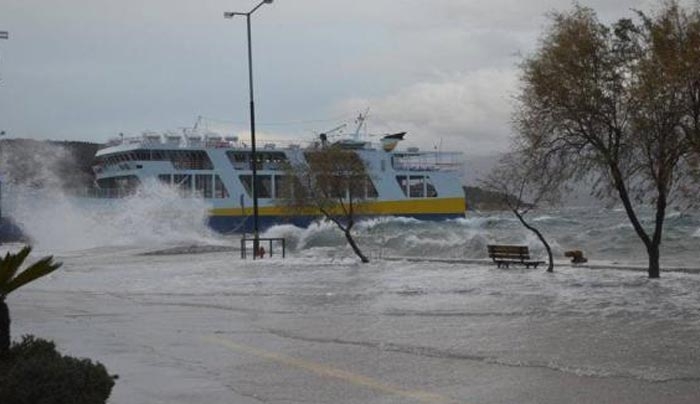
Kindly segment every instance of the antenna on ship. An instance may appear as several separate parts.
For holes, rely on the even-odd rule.
[[[369,108],[367,108],[364,113],[360,113],[358,117],[354,120],[357,125],[355,132],[353,135],[353,140],[358,141],[359,141],[360,133],[364,125],[366,128],[366,120],[368,116],[369,110]]]
[[[4,39],[5,40],[9,39],[9,33],[6,31],[0,31],[0,39]],[[1,77],[0,80],[1,82]]]
[[[199,115],[193,127],[193,132],[196,132],[203,118],[201,115]]]

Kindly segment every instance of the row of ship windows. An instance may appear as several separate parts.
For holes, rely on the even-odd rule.
[[[258,198],[288,198],[293,195],[295,188],[299,187],[298,183],[296,179],[290,180],[290,176],[280,175],[257,175],[257,182]],[[335,196],[346,197],[348,192],[352,192],[353,196],[359,198],[378,198],[378,192],[370,179],[367,177],[362,181],[357,181],[355,186],[350,189],[339,189]],[[240,175],[239,178],[249,196],[252,195],[252,175]]]
[[[102,167],[117,166],[129,168],[129,166],[123,164],[134,161],[166,161],[171,162],[176,169],[203,170],[209,170],[213,169],[213,164],[207,152],[202,150],[137,150],[133,151],[116,153],[98,157],[96,163],[98,167]],[[283,169],[287,159],[286,155],[282,152],[258,152],[256,157],[258,162],[257,167],[259,169],[278,170]],[[235,169],[252,169],[252,161],[250,152],[227,151],[226,155]]]
[[[437,197],[438,193],[429,176],[417,176],[413,175],[409,176],[405,175],[395,176],[401,189],[405,195],[411,198]]]
[[[213,164],[207,152],[203,150],[136,150],[128,152],[123,152],[102,156],[97,159],[96,171],[100,172],[104,167],[117,166],[124,170],[128,170],[132,168],[128,163],[134,161],[167,161],[172,163],[176,170],[213,170]],[[288,161],[286,153],[277,151],[262,151],[257,153],[257,162],[256,169],[263,170],[284,170]],[[226,155],[229,161],[236,170],[252,170],[252,153],[248,151],[227,151]],[[401,159],[394,156],[392,160],[392,166],[396,169],[409,171],[427,169],[414,162]],[[386,171],[386,162],[381,160],[381,170]],[[135,168],[142,168],[138,164]],[[305,152],[307,159],[309,154]]]
[[[214,175],[198,174],[194,175],[184,174],[164,174],[158,176],[159,181],[167,185],[172,185],[186,194],[193,192],[206,199],[224,199],[229,197],[229,193],[225,186],[218,175]]]
[[[190,195],[194,193],[206,199],[224,199],[229,197],[229,193],[225,186],[218,175],[204,174],[191,175],[187,174],[165,174],[158,176],[158,180],[165,184],[173,186],[180,190],[185,195]],[[114,177],[98,179],[99,188],[105,191],[115,191],[114,195],[120,195],[133,193],[141,184],[137,176],[133,175]]]
[[[131,161],[166,161],[171,162],[176,169],[205,170],[209,170],[213,169],[213,165],[207,153],[202,150],[138,150],[134,151],[118,153],[97,157],[97,167],[118,166]]]
[[[185,194],[195,193],[206,199],[228,199],[230,195],[219,175],[203,174],[163,174],[158,176],[158,180],[165,184],[174,186]],[[294,188],[290,181],[290,177],[282,175],[259,175],[257,185],[259,198],[263,199],[270,198],[287,198]],[[396,179],[404,194],[411,198],[438,197],[437,191],[428,176],[397,176]],[[130,176],[113,177],[100,179],[98,183],[101,189],[117,189],[128,192],[133,191],[141,184],[137,176],[129,175]],[[378,198],[378,193],[370,178],[366,177],[363,182],[357,181],[358,186],[352,190],[354,196],[362,198]],[[248,195],[252,197],[252,175],[240,175],[239,179]],[[342,193],[349,192],[344,189]]]

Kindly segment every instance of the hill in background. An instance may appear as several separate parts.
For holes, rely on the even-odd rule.
[[[91,168],[95,154],[102,145],[96,143],[71,141],[40,141],[29,139],[2,139],[0,143],[0,171],[3,175],[4,181],[19,185],[38,188],[55,186],[67,192],[72,192],[86,189],[94,186],[94,175]]]

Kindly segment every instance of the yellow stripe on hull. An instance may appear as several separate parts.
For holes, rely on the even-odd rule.
[[[443,214],[462,214],[465,210],[465,202],[464,198],[427,198],[425,199],[415,199],[392,201],[366,201],[356,206],[354,211],[359,215],[420,215]],[[302,212],[286,206],[280,205],[276,206],[269,206],[259,207],[259,216],[287,216],[310,215],[319,215],[318,209],[310,208]],[[253,214],[253,207],[247,207],[243,209],[239,208],[224,208],[212,209],[210,212],[212,216],[248,216]]]

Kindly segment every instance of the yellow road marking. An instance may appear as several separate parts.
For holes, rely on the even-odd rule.
[[[369,377],[353,373],[318,363],[305,360],[278,353],[267,351],[253,347],[240,344],[227,339],[212,336],[202,337],[207,342],[225,347],[235,351],[243,352],[261,358],[293,367],[309,371],[323,377],[338,379],[352,384],[381,392],[414,400],[418,402],[431,404],[442,403],[456,403],[452,399],[433,393],[421,391],[410,391],[394,385],[385,383]]]

